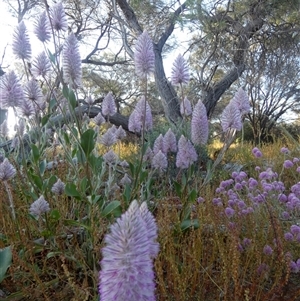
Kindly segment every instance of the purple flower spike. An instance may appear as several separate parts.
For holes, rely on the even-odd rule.
[[[33,215],[37,217],[39,217],[43,214],[50,211],[50,207],[48,202],[44,199],[44,196],[40,196],[40,198],[39,198],[31,204],[29,211],[31,215]]]
[[[159,170],[161,172],[165,171],[168,165],[168,163],[166,155],[160,150],[153,156],[151,163],[152,168]]]
[[[190,116],[192,113],[192,107],[190,102],[186,96],[180,104],[180,112],[182,116]]]
[[[66,40],[63,49],[63,78],[66,84],[70,84],[74,87],[80,87],[82,84],[81,80],[82,80],[81,58],[80,55],[78,42],[74,34],[72,33],[71,33]]]
[[[242,116],[250,112],[251,108],[249,101],[248,95],[246,93],[242,88],[239,88],[238,90],[231,101],[233,103],[237,106]]]
[[[203,103],[199,100],[194,109],[191,122],[191,138],[192,142],[196,145],[204,145],[207,143],[209,130],[208,127],[208,122],[206,109]]]
[[[113,145],[117,142],[117,139],[113,129],[113,127],[112,127],[106,131],[101,137],[100,139],[100,143],[107,147],[109,147]]]
[[[105,120],[101,113],[98,113],[93,119],[97,126],[99,126],[104,123],[105,123]]]
[[[50,8],[50,12],[51,24],[56,31],[66,31],[68,28],[67,17],[65,13],[64,8],[62,4],[62,2],[60,2],[54,5]]]
[[[223,131],[223,132],[227,132],[227,130],[232,129],[239,131],[241,130],[242,126],[241,114],[237,106],[232,103],[229,103],[225,108],[221,116],[221,124]]]
[[[34,32],[38,39],[42,42],[46,42],[50,41],[51,37],[51,30],[49,21],[47,15],[46,11],[44,11],[39,17],[36,22],[35,25]]]
[[[51,190],[54,194],[61,195],[64,193],[65,187],[65,185],[59,178],[55,184],[54,182],[54,184],[51,189]]]
[[[166,155],[169,151],[175,153],[177,150],[177,143],[175,135],[171,129],[169,127],[169,129],[165,135],[164,136],[163,147],[163,151]]]
[[[9,107],[17,107],[21,104],[25,97],[24,94],[22,87],[14,71],[11,71],[0,78],[0,108],[5,109]]]
[[[1,123],[0,128],[0,135],[4,137],[7,137],[9,133],[8,125],[7,123],[7,119],[6,119]]]
[[[145,125],[145,130],[147,131],[152,129],[153,125],[153,121],[152,116],[151,109],[147,101],[146,101],[144,96],[143,95],[136,105],[135,109],[134,110],[131,114],[129,118],[128,127],[129,130],[133,132],[140,133],[143,128],[144,123]]]
[[[120,179],[120,184],[124,186],[129,185],[130,185],[132,181],[131,180],[127,173],[125,173],[125,174],[121,180]]]
[[[178,150],[176,158],[176,166],[177,168],[186,169],[197,160],[197,154],[195,149],[191,142],[182,135],[179,140],[178,143]]]
[[[147,77],[149,74],[154,72],[155,57],[153,49],[153,44],[151,40],[151,39],[146,31],[144,31],[138,38],[135,45],[134,59],[135,65],[136,74],[143,79]]]
[[[109,92],[104,98],[102,105],[102,114],[105,116],[113,116],[116,112],[116,106],[114,98],[111,92]]]
[[[155,219],[151,212],[149,210],[147,206],[146,202],[143,202],[140,207],[140,213],[146,225],[149,243],[150,243],[149,248],[149,254],[151,258],[155,258],[158,254],[159,250],[159,245],[156,241],[158,236],[157,231],[158,233],[158,230]]]
[[[171,78],[171,83],[175,85],[186,84],[187,84],[190,78],[189,73],[189,69],[187,63],[181,54],[179,54],[175,60],[173,64]]]
[[[13,51],[17,58],[24,60],[30,60],[31,56],[31,47],[29,38],[25,24],[22,20],[18,25],[14,32],[13,37],[13,41],[12,45]]]
[[[111,164],[115,164],[118,159],[118,157],[113,150],[109,150],[108,152],[103,155],[103,158],[106,163]]]
[[[51,70],[51,64],[49,60],[49,59],[45,53],[46,52],[42,52],[34,59],[31,70],[32,74],[35,78],[40,77],[44,78],[48,75]]]
[[[29,102],[37,104],[42,102],[44,98],[44,96],[40,87],[37,81],[33,79],[29,81],[24,88],[26,99],[25,101],[29,101]]]
[[[154,249],[153,240],[156,236],[156,231],[155,222],[149,215],[145,208],[140,209],[136,200],[134,200],[128,209],[111,227],[110,233],[105,236],[104,240],[106,245],[102,250],[101,270],[99,274],[99,287],[100,301],[130,300],[135,301],[145,300],[150,301],[155,301],[155,288],[153,266],[151,257],[157,254],[157,249]]]
[[[154,142],[153,148],[153,152],[155,156],[159,151],[162,151],[164,154],[164,138],[162,134],[160,134],[156,139]]]
[[[7,181],[14,177],[16,173],[16,170],[13,165],[9,162],[7,158],[5,158],[1,164],[0,162],[0,180],[5,181]]]

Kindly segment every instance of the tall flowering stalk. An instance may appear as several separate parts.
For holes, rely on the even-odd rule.
[[[208,127],[207,111],[202,101],[198,101],[194,109],[191,122],[191,139],[194,144],[199,145],[204,145],[207,143],[209,130]]]
[[[106,245],[102,250],[101,270],[99,274],[99,287],[100,301],[138,301],[142,300],[147,301],[155,301],[155,288],[152,258],[156,257],[158,253],[158,244],[156,243],[157,231],[155,220],[145,204],[139,205],[135,199],[130,205],[127,211],[111,226],[110,233],[105,236],[104,240]]]

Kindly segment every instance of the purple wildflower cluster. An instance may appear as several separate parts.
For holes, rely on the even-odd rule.
[[[255,214],[269,206],[278,208],[280,214],[279,218],[284,220],[290,223],[298,217],[300,213],[300,182],[293,185],[288,189],[280,179],[278,174],[270,168],[263,169],[257,166],[256,170],[258,173],[257,178],[249,177],[245,171],[233,172],[230,179],[221,181],[219,186],[216,190],[216,196],[213,200],[213,204],[221,209],[221,215],[225,216],[228,220],[228,225],[233,226],[243,218],[251,214]],[[287,242],[300,244],[300,226],[296,224],[291,224],[289,230],[284,233],[284,240]],[[269,245],[265,245],[261,251],[266,255],[271,256],[277,247],[275,241],[273,246]],[[298,169],[299,158],[294,158],[288,162],[291,162],[291,166],[287,166],[287,159],[283,165],[284,169],[293,167]],[[300,259],[295,262],[291,260],[291,270],[296,273],[300,272]],[[253,156],[257,158],[262,157],[262,153],[256,146],[252,151]],[[246,248],[245,243],[239,243],[238,249],[243,252]],[[281,151],[285,155],[290,153],[286,148]]]
[[[105,236],[104,240],[106,245],[102,250],[101,270],[99,273],[99,292],[101,301],[127,300],[138,301],[140,300],[155,301],[155,287],[153,265],[152,261],[157,255],[160,247],[156,241],[157,237],[157,226],[154,218],[148,209],[145,202],[139,206],[138,202],[134,200],[128,209],[110,228],[110,233]]]

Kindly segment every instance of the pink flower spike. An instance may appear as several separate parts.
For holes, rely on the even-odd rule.
[[[249,101],[248,95],[246,93],[242,88],[239,88],[238,90],[231,101],[233,103],[237,106],[242,116],[250,112],[251,108]]]
[[[225,108],[221,116],[221,124],[223,131],[223,132],[227,132],[230,129],[234,129],[238,131],[239,131],[242,129],[242,125],[241,114],[238,108],[235,104],[231,103],[229,103]]]
[[[156,139],[154,142],[153,148],[153,152],[155,156],[159,151],[165,152],[164,151],[164,138],[162,134],[160,134]]]
[[[50,8],[50,12],[51,24],[56,31],[65,31],[68,29],[67,16],[66,16],[62,2],[58,2],[60,3],[55,4]]]
[[[116,112],[116,106],[114,98],[111,92],[109,92],[104,98],[102,105],[102,114],[105,116],[113,116]]]
[[[191,138],[192,142],[196,145],[204,145],[207,143],[209,130],[208,127],[208,122],[206,109],[203,103],[199,100],[194,109],[191,122]]]
[[[187,98],[186,96],[180,104],[180,112],[182,116],[190,116],[192,113],[192,107],[190,102]]]
[[[51,37],[51,30],[49,21],[47,15],[46,11],[44,11],[38,18],[35,24],[34,32],[37,37],[40,41],[44,43],[50,41]]]
[[[31,70],[32,74],[35,78],[41,77],[44,78],[48,75],[51,70],[51,64],[49,59],[45,53],[46,52],[42,52],[35,58],[32,64]]]
[[[164,136],[163,147],[163,151],[166,155],[169,151],[175,153],[177,150],[177,144],[176,137],[172,130],[169,127],[169,129],[165,135]]]
[[[171,83],[175,85],[186,84],[188,83],[190,78],[189,73],[189,69],[187,63],[181,54],[179,54],[175,60],[173,64],[171,78]]]
[[[197,154],[195,149],[191,142],[182,135],[179,140],[178,143],[178,150],[176,158],[176,166],[177,168],[186,169],[197,160]]]
[[[22,60],[28,60],[28,62],[31,58],[31,47],[29,37],[24,21],[21,21],[18,25],[14,32],[13,37],[13,42],[12,44],[13,52],[16,56],[18,58]]]
[[[159,170],[159,172],[161,172],[165,171],[168,165],[168,163],[166,155],[160,150],[153,156],[151,163],[152,168],[155,169]]]
[[[66,84],[70,84],[73,88],[80,87],[82,84],[82,78],[81,59],[80,55],[78,42],[77,39],[73,33],[71,33],[67,38],[64,45],[63,50],[63,78]]]
[[[134,59],[136,74],[143,79],[147,77],[149,74],[154,72],[155,57],[153,49],[153,44],[147,32],[148,31],[144,31],[138,38],[135,45],[134,58]]]

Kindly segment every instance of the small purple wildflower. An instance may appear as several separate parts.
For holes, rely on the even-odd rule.
[[[62,2],[58,2],[60,3],[55,4],[51,7],[50,8],[50,14],[51,24],[56,31],[65,31],[68,29],[67,16],[66,16]]]
[[[190,78],[189,73],[189,71],[187,63],[181,54],[179,54],[175,60],[173,64],[171,76],[171,83],[175,85],[186,84],[187,84]]]
[[[206,200],[202,197],[198,197],[197,199],[197,203],[200,204],[204,203],[205,201]]]
[[[293,163],[291,160],[285,160],[283,164],[284,168],[288,169],[292,167],[293,167],[294,164]]]
[[[293,241],[294,239],[294,237],[292,233],[288,232],[287,231],[284,235],[285,240],[289,242]]]
[[[300,234],[300,226],[296,225],[292,225],[290,228],[290,232],[294,235],[296,235]]]
[[[289,152],[290,152],[288,148],[284,147],[282,147],[280,151],[281,153],[285,154],[289,154]]]
[[[29,210],[30,214],[34,216],[39,217],[43,214],[50,211],[50,207],[48,202],[45,200],[44,196],[40,196],[37,200],[32,203]]]
[[[50,41],[51,37],[51,30],[49,21],[47,15],[46,11],[42,12],[36,21],[35,24],[34,32],[37,37],[40,41],[44,43]]]
[[[16,56],[18,58],[22,60],[30,60],[31,58],[31,47],[29,38],[26,27],[24,21],[21,21],[16,28],[13,35],[13,42],[12,44],[13,52]]]
[[[82,84],[82,77],[81,60],[77,38],[75,37],[74,33],[71,33],[67,38],[64,45],[63,50],[63,77],[65,84],[69,84],[73,87],[80,87]]]
[[[109,92],[104,98],[102,105],[102,114],[105,116],[113,116],[116,112],[116,106],[114,98],[111,92]]]
[[[272,255],[273,251],[273,250],[269,245],[265,245],[263,249],[263,253],[266,255]]]
[[[261,263],[257,269],[257,273],[260,275],[262,275],[269,271],[269,266],[267,264],[263,263],[262,264]]]
[[[134,57],[135,69],[137,75],[143,79],[147,77],[150,73],[154,72],[155,57],[153,49],[153,44],[149,35],[145,30],[138,38],[135,45]]]
[[[229,218],[233,217],[235,213],[235,210],[229,207],[228,206],[225,210],[225,215]]]
[[[262,156],[262,152],[256,147],[255,146],[252,150],[252,154],[257,158],[263,157]]]
[[[195,107],[192,115],[191,126],[191,141],[196,145],[204,145],[207,143],[209,130],[208,126],[208,122],[206,109],[202,101],[198,101],[198,102]]]

